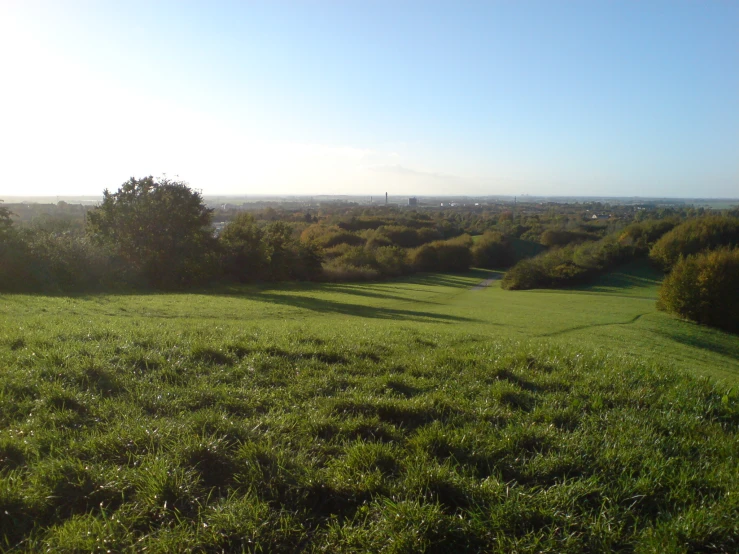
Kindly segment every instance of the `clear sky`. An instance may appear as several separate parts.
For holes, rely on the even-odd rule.
[[[105,188],[115,189],[130,176],[175,175],[207,194],[497,194],[739,197],[739,2],[733,0],[653,1],[502,1],[472,2],[354,1],[246,2],[0,0],[0,196],[98,194]]]

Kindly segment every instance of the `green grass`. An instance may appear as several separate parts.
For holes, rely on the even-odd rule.
[[[494,272],[478,271],[462,276],[429,275],[382,283],[243,287],[192,294],[100,295],[70,297],[2,295],[0,309],[0,533],[7,551],[105,551],[546,552],[731,552],[739,548],[738,510],[739,348],[735,337],[676,320],[654,309],[658,276],[634,265],[579,290],[512,292],[493,286],[472,292],[469,288]]]

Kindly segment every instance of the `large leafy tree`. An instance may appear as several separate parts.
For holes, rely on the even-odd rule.
[[[150,284],[162,288],[170,288],[201,281],[208,276],[208,262],[214,246],[214,240],[211,228],[211,210],[204,205],[201,195],[182,182],[164,178],[157,180],[150,176],[140,179],[131,178],[113,193],[106,189],[102,204],[88,213],[88,231],[96,241],[108,244],[129,264],[146,278]]]

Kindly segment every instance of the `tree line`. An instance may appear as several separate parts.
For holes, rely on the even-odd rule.
[[[0,207],[0,291],[64,292],[149,287],[165,290],[204,285],[215,282],[241,282],[299,280],[368,280],[408,274],[418,271],[466,271],[474,264],[489,267],[509,265],[512,254],[508,240],[500,233],[489,233],[476,245],[454,218],[432,217],[421,214],[384,212],[342,218],[305,216],[284,218],[271,208],[267,218],[247,212],[236,213],[218,235],[213,231],[213,209],[206,206],[200,193],[179,181],[146,177],[127,181],[115,193],[105,189],[101,204],[85,212],[84,225],[51,224],[16,226],[9,208]]]
[[[206,206],[201,194],[180,181],[149,177],[128,180],[115,193],[105,189],[102,204],[88,210],[61,202],[55,208],[62,218],[45,209],[41,221],[33,221],[33,206],[24,206],[20,226],[10,209],[0,206],[0,291],[64,292],[134,288],[178,289],[212,283],[299,280],[373,280],[422,272],[463,272],[472,267],[507,269],[501,286],[510,290],[568,286],[583,283],[623,262],[645,257],[669,273],[660,292],[659,306],[682,317],[736,331],[739,288],[736,264],[739,241],[739,211],[710,216],[704,209],[563,204],[547,203],[520,207],[517,211],[505,205],[422,211],[350,205],[328,206],[317,214],[269,207],[259,211],[229,211],[226,225],[218,235],[213,231],[214,209]],[[611,212],[609,219],[591,218],[593,213]]]
[[[713,215],[703,216],[684,221],[674,218],[633,223],[621,231],[598,240],[575,243],[552,249],[538,256],[521,261],[506,272],[501,285],[506,289],[557,288],[586,282],[595,276],[633,259],[646,258],[667,273],[659,291],[658,308],[695,322],[709,325],[732,332],[739,332],[739,214],[729,213],[723,216]]]

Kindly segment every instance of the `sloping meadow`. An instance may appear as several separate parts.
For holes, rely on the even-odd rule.
[[[139,318],[121,326],[102,319],[89,329],[41,327],[35,330],[6,326],[0,333],[0,543],[7,551],[294,552],[431,552],[736,551],[739,547],[739,439],[739,398],[725,386],[605,352],[580,352],[548,342],[516,342],[463,334],[444,335],[409,326],[401,333],[348,320],[345,329],[287,323],[260,328],[235,325],[212,328],[185,325],[182,321]]]

